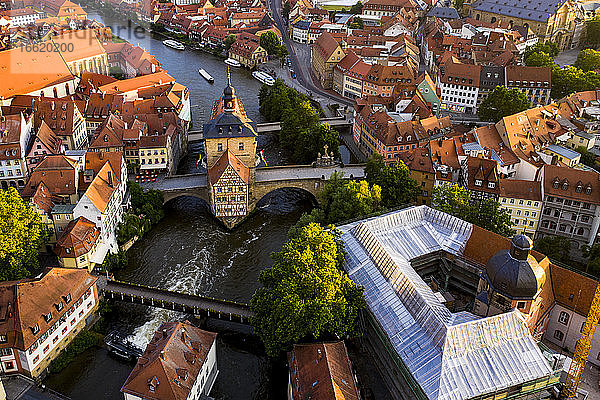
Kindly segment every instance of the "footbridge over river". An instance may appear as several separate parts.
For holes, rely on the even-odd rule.
[[[334,128],[340,129],[349,128],[352,126],[352,120],[348,118],[344,117],[335,117],[331,118],[321,118],[319,122],[328,124]],[[281,130],[281,126],[280,122],[272,122],[268,123],[259,123],[255,125],[255,130],[257,134],[276,133]],[[188,132],[188,142],[195,142],[204,140],[203,134],[201,130],[193,130]]]
[[[106,279],[106,277],[100,277],[99,286],[102,290],[105,298],[120,301],[144,305],[193,314],[198,316],[214,318],[222,320],[238,322],[244,324],[249,324],[253,313],[248,304],[224,300],[205,296],[188,294],[130,283]]]
[[[255,180],[249,192],[249,208],[253,209],[260,200],[269,193],[279,189],[292,188],[301,189],[316,197],[334,173],[342,173],[344,177],[352,179],[362,179],[364,175],[364,164],[327,167],[299,166],[280,166],[259,168],[255,169]],[[165,203],[170,200],[183,196],[191,196],[200,198],[210,204],[210,198],[207,174],[195,174],[177,175],[160,177],[153,182],[140,183],[144,188],[159,190],[163,193]]]

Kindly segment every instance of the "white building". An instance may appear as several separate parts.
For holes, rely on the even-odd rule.
[[[27,175],[28,171],[25,157],[32,136],[33,126],[33,117],[27,118],[22,114],[0,116],[0,188],[4,190],[8,189],[8,187],[23,188],[27,180]]]
[[[87,319],[93,314],[98,303],[97,278],[89,274],[86,270],[66,268],[53,268],[42,277],[32,281],[16,281],[0,283],[0,308],[3,312],[3,317],[0,321],[0,365],[2,373],[20,373],[33,377],[38,377],[87,323]]]
[[[437,84],[441,92],[442,109],[464,113],[476,114],[477,110],[477,100],[479,92],[480,67],[466,64],[449,62],[440,67],[440,71]]]
[[[75,219],[82,216],[95,223],[100,229],[101,234],[100,241],[108,248],[100,249],[96,253],[98,257],[104,257],[108,251],[115,254],[118,250],[118,248],[115,231],[118,223],[122,221],[123,209],[122,203],[126,192],[126,179],[123,178],[123,174],[126,173],[126,167],[121,154],[121,165],[113,167],[110,161],[105,162],[102,167],[93,179],[73,210],[73,218]],[[84,173],[84,181],[89,179],[87,167]]]
[[[176,400],[198,400],[208,396],[217,377],[218,373],[216,354],[216,333],[205,331],[195,327],[187,322],[167,322],[162,324],[156,332],[121,389],[124,395],[125,400],[143,400],[147,399]]]
[[[10,22],[10,27],[16,28],[35,24],[36,20],[44,17],[44,13],[36,11],[32,9],[26,8],[18,8],[20,9],[15,9],[3,11],[0,16],[9,17],[7,18]]]

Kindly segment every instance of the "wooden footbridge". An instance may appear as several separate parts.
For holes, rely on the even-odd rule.
[[[104,276],[99,285],[103,292],[105,298],[120,301],[139,304],[171,310],[189,313],[200,316],[213,318],[245,324],[249,324],[253,313],[248,304],[230,301],[204,296],[187,294],[130,283],[111,280],[107,280]]]

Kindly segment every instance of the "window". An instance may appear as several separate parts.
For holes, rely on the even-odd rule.
[[[31,328],[31,329],[34,335],[38,333],[39,333],[39,325],[37,324],[35,325]]]
[[[68,304],[71,300],[71,295],[70,293],[66,295],[65,298],[65,302]]]
[[[7,336],[5,335],[0,335],[0,343],[6,343],[7,341]],[[1,350],[5,350],[4,349],[0,349],[0,355],[2,355],[1,352]]]
[[[560,341],[562,341],[564,337],[564,333],[563,332],[559,330],[555,330],[554,334],[554,338]]]
[[[238,147],[240,151],[243,151],[244,149],[244,143],[242,142],[240,142]]]
[[[475,185],[478,186],[482,186],[482,180],[476,179],[475,181]]]
[[[526,303],[523,301],[518,301],[517,304],[517,309],[521,309],[520,310],[525,308]]]
[[[222,143],[218,143],[217,146],[217,151],[223,151],[223,147]]]
[[[567,325],[570,317],[568,313],[564,311],[561,311],[561,312],[559,315],[558,321],[563,324],[566,325]]]

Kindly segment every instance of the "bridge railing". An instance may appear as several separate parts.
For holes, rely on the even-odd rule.
[[[113,292],[108,287],[108,285],[119,286],[126,288],[139,289],[162,294],[164,295],[181,297],[191,300],[202,300],[224,305],[250,310],[250,305],[246,303],[237,302],[229,300],[220,299],[208,296],[200,295],[196,295],[172,291],[164,289],[138,284],[116,280],[109,280],[107,283],[107,288],[103,289],[106,291]]]

